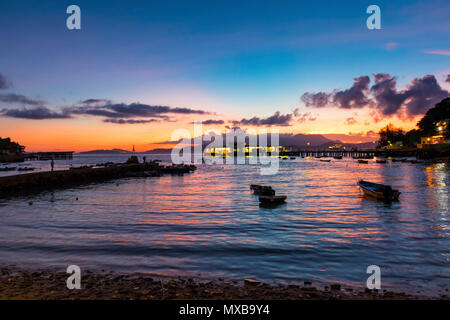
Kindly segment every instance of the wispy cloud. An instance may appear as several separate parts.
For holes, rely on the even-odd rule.
[[[427,54],[439,55],[450,56],[450,50],[424,50],[426,51],[422,51]]]
[[[386,43],[385,45],[385,49],[389,51],[396,49],[398,47],[398,43],[396,42],[391,41],[391,42]]]
[[[358,123],[358,122],[354,117],[350,117],[346,119],[345,122],[346,125],[354,125]]]
[[[102,121],[107,123],[122,124],[143,124],[155,122],[159,122],[162,120],[156,119],[146,119],[142,120],[132,119],[105,119]]]
[[[225,121],[223,120],[219,120],[210,119],[202,121],[201,120],[202,125],[221,125],[225,123]],[[194,122],[190,123],[193,124],[194,124]]]

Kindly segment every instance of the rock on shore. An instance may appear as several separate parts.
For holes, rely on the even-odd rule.
[[[337,300],[362,299],[367,300],[392,299],[401,300],[432,299],[426,296],[410,295],[403,293],[385,291],[379,292],[366,290],[360,291],[353,288],[342,288],[335,286],[331,289],[319,289],[310,284],[305,282],[304,286],[296,285],[272,285],[261,283],[257,281],[242,281],[238,283],[231,282],[221,279],[209,282],[201,282],[190,279],[182,279],[162,280],[144,276],[133,276],[108,272],[82,272],[81,289],[68,290],[66,286],[67,273],[58,271],[26,270],[13,267],[0,268],[0,299],[24,299],[51,300],[58,299],[109,300],[113,299],[128,300],[209,299],[215,300],[228,299],[299,300]],[[448,295],[434,298],[449,299]]]

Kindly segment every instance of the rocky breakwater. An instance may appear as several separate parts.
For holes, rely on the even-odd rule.
[[[109,180],[133,177],[143,177],[160,176],[166,174],[171,174],[182,175],[193,171],[197,168],[192,165],[179,165],[163,166],[156,162],[143,163],[128,162],[124,164],[118,164],[101,167],[89,167],[71,168],[71,170],[67,170],[48,172],[41,172],[17,175],[12,176],[0,177],[0,197],[7,197],[22,196],[45,191],[74,187],[87,184],[104,182]]]

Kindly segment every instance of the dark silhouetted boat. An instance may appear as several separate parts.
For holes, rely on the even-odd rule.
[[[285,203],[287,196],[283,195],[276,196],[274,195],[272,196],[261,196],[260,195],[259,200],[262,205],[275,205]]]
[[[253,185],[250,185],[250,189],[252,190],[254,194],[264,196],[273,196],[275,195],[275,191],[271,186],[255,185],[251,184]]]
[[[17,169],[19,170],[17,171],[34,171],[35,169],[36,168],[28,167],[21,167]]]
[[[0,171],[4,172],[7,171],[12,171],[16,170],[17,167],[2,167],[4,168],[0,168]]]
[[[376,162],[377,163],[383,164],[387,163],[387,160],[383,159],[377,159]]]
[[[400,191],[394,189],[393,190],[391,186],[360,180],[358,183],[364,195],[374,198],[378,200],[391,201],[397,201],[401,193]]]
[[[331,162],[331,159],[321,159],[318,161],[325,162]]]
[[[368,164],[368,161],[367,160],[359,159],[358,158],[358,163],[364,164]]]
[[[336,155],[338,156],[334,156],[333,158],[338,160],[343,159],[343,156],[341,155]]]

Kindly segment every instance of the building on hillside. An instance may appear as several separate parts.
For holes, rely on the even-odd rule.
[[[436,135],[425,137],[421,137],[421,143],[416,146],[420,149],[425,148],[429,148],[435,146],[439,147],[440,146],[448,145],[450,144],[450,140],[446,137],[449,129],[448,124],[450,123],[450,119],[446,119],[435,123],[436,127]]]

